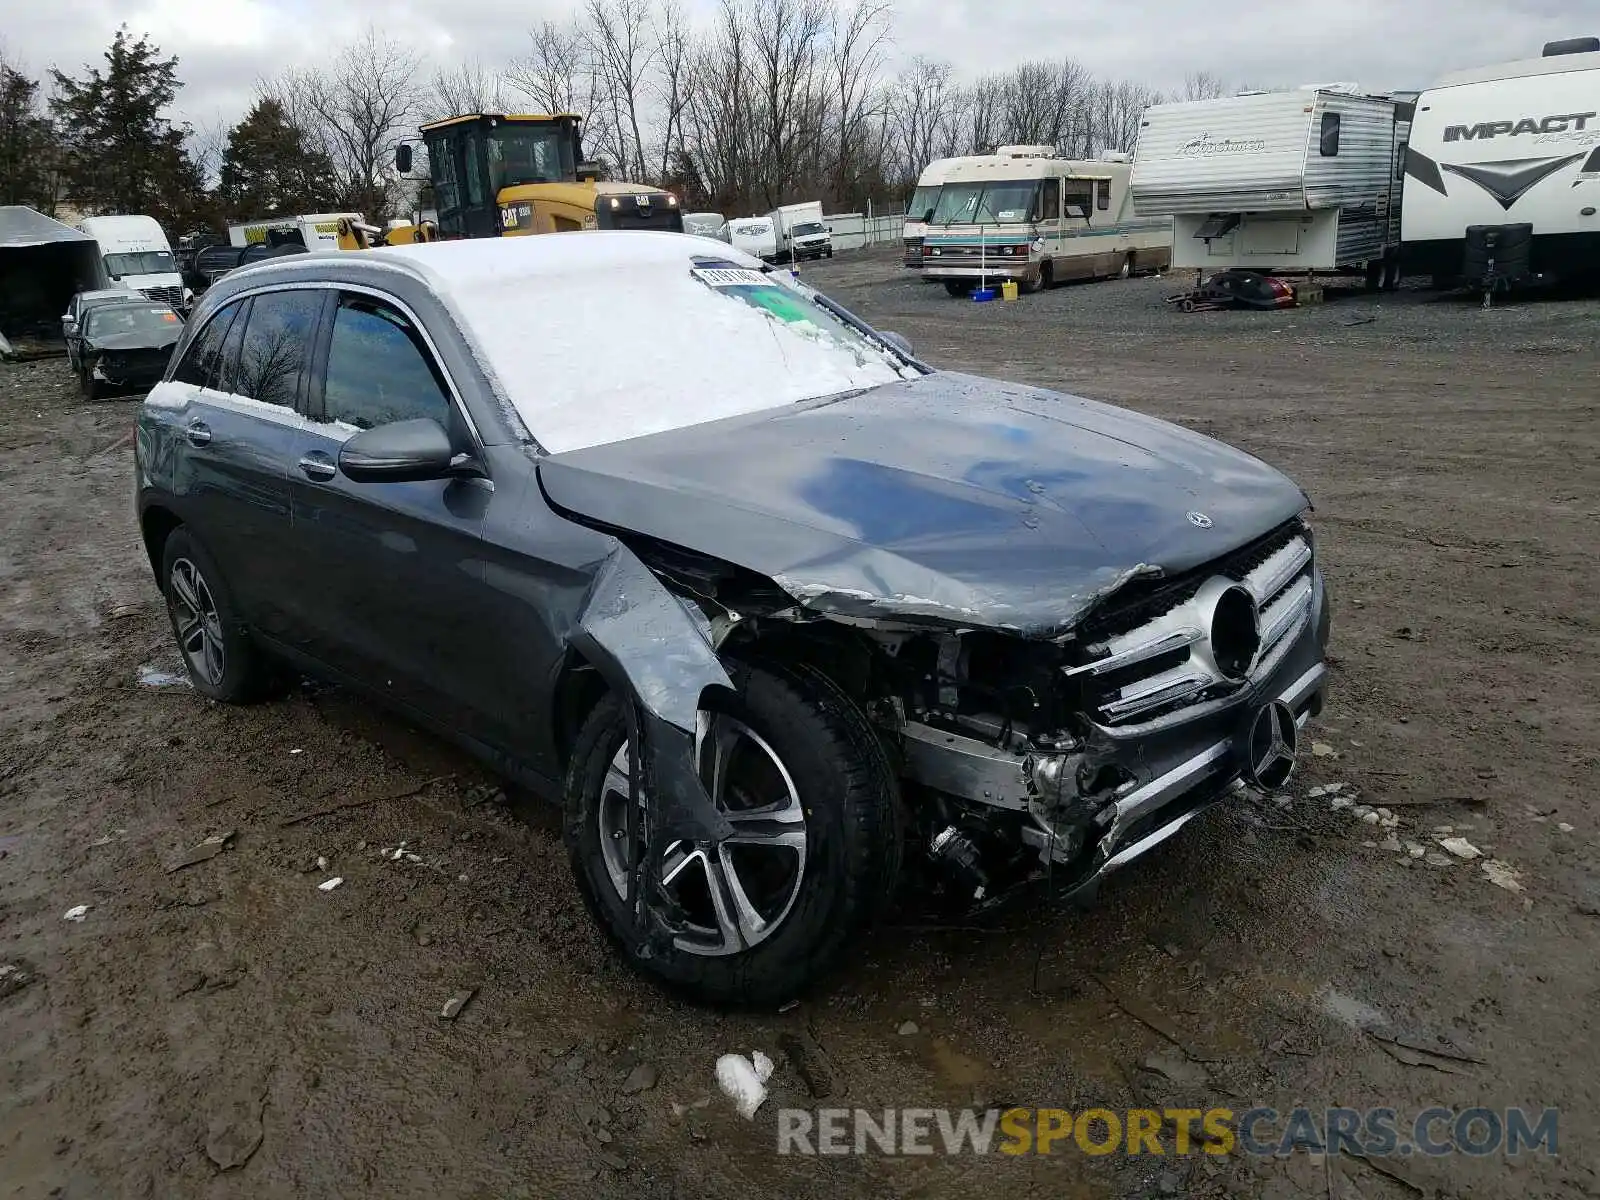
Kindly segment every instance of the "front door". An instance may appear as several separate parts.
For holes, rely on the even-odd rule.
[[[314,376],[311,416],[302,436],[292,478],[299,607],[296,620],[307,632],[299,649],[409,708],[484,741],[497,742],[497,718],[483,712],[485,664],[499,653],[500,639],[515,633],[495,628],[487,620],[480,542],[485,511],[494,493],[490,479],[468,478],[404,482],[354,482],[338,470],[339,450],[357,432],[395,421],[429,417],[443,426],[465,453],[475,451],[472,435],[444,374],[417,328],[398,305],[362,292],[339,293],[326,336],[325,366]]]

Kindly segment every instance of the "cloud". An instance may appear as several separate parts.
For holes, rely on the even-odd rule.
[[[896,0],[893,27],[894,59],[918,54],[950,61],[965,75],[1008,68],[1025,59],[1072,57],[1098,75],[1135,79],[1163,89],[1178,87],[1188,72],[1206,71],[1230,83],[1272,87],[1341,80],[1377,89],[1422,86],[1443,72],[1538,53],[1544,41],[1600,31],[1600,19],[1585,25],[1567,0],[1354,0],[1314,10],[1273,0],[1233,0],[1224,9],[1183,0],[1077,0],[1072,4],[1038,4],[1033,0]],[[3,30],[7,53],[38,75],[54,64],[75,75],[86,62],[98,62],[120,21],[180,58],[179,116],[203,125],[235,120],[249,104],[257,78],[325,58],[377,15],[382,29],[446,65],[475,57],[493,66],[524,50],[528,27],[545,18],[570,16],[574,5],[556,0],[394,0],[378,10],[355,5],[339,10],[313,0],[139,0],[127,7],[104,0],[13,0]],[[716,0],[688,0],[690,13],[710,17]]]

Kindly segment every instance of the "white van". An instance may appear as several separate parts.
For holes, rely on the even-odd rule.
[[[113,215],[84,218],[76,227],[98,243],[104,271],[111,284],[133,291],[176,308],[186,308],[192,300],[192,292],[184,286],[177,262],[166,235],[157,221],[148,215]]]
[[[731,244],[736,248],[768,262],[776,262],[779,252],[776,228],[771,217],[753,217],[733,220],[727,223]]]

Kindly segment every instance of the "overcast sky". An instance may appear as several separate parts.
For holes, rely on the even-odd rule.
[[[1373,89],[1419,87],[1445,71],[1537,55],[1545,40],[1600,33],[1600,0],[1346,0],[1320,5],[1254,0],[1202,3],[1197,0],[894,0],[894,56],[925,55],[950,61],[965,74],[1001,69],[1030,58],[1072,56],[1096,73],[1173,89],[1189,71],[1207,71],[1229,82],[1266,86],[1351,80]],[[544,16],[566,16],[575,5],[557,0],[397,0],[335,7],[324,0],[98,0],[3,0],[6,16],[0,30],[7,54],[40,76],[53,64],[73,74],[101,54],[121,19],[135,35],[147,31],[166,53],[179,55],[183,82],[176,115],[203,127],[233,122],[248,105],[255,80],[289,63],[314,61],[377,15],[383,28],[446,63],[476,56],[491,66],[524,48],[526,29]],[[691,12],[709,12],[715,0],[686,0]]]

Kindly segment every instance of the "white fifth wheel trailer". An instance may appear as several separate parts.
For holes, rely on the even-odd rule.
[[[1480,286],[1600,272],[1600,37],[1548,43],[1542,57],[1449,74],[1420,95],[1405,164],[1402,263],[1409,273],[1432,275],[1440,287],[1463,281]]]
[[[1126,154],[1107,152],[1100,160],[1082,161],[1057,157],[1048,146],[1002,146],[992,155],[961,158],[950,166],[923,238],[923,276],[943,282],[951,295],[966,295],[982,282],[1013,280],[1027,293],[1055,282],[1116,276],[1166,269],[1171,237],[1165,220],[1134,217],[1127,204],[1129,167]]]
[[[1134,207],[1140,217],[1170,217],[1173,224],[1172,267],[1212,271],[1240,268],[1264,272],[1326,272],[1364,268],[1370,283],[1395,282],[1399,227],[1392,214],[1400,202],[1400,149],[1406,138],[1411,106],[1393,97],[1364,95],[1344,84],[1152,106],[1143,114],[1130,185]]]

